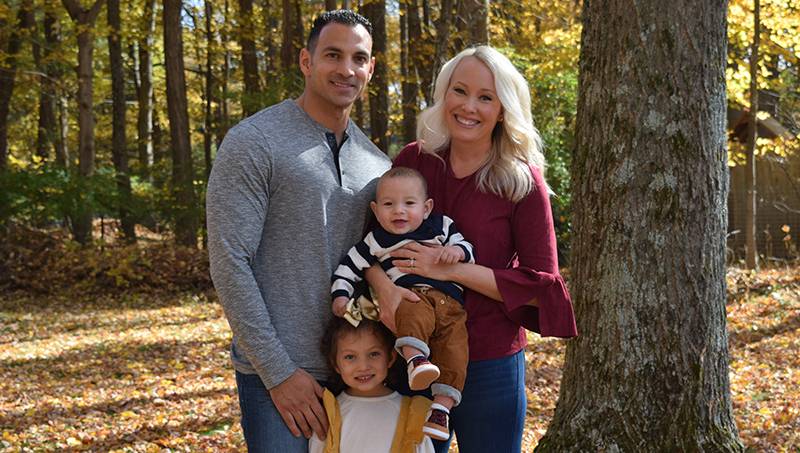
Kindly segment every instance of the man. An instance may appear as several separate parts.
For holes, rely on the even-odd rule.
[[[320,340],[330,316],[330,275],[350,246],[362,237],[368,205],[373,196],[377,177],[390,167],[389,160],[348,117],[352,107],[371,77],[375,63],[372,54],[371,24],[363,17],[349,10],[322,13],[315,21],[299,61],[306,88],[297,100],[286,100],[249,117],[230,130],[220,148],[209,181],[207,196],[208,239],[212,278],[233,334],[231,354],[236,374],[244,434],[250,452],[303,452],[313,431],[324,439],[328,421],[319,399],[323,393],[319,383],[328,377],[326,362],[320,351]]]

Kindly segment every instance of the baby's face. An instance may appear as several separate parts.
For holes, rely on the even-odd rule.
[[[397,176],[382,179],[377,187],[376,200],[370,204],[380,225],[387,231],[394,234],[404,234],[416,230],[429,215],[432,208],[432,200],[427,199],[420,181],[415,177]]]

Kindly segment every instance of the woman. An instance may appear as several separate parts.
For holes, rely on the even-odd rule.
[[[437,262],[438,248],[412,244],[393,253],[400,271],[459,283],[467,288],[465,296],[470,360],[462,403],[452,411],[451,422],[461,452],[520,452],[526,407],[524,348],[526,344],[525,327],[544,336],[571,337],[577,335],[570,297],[558,269],[555,237],[547,186],[543,176],[545,163],[539,135],[532,122],[529,88],[526,81],[505,56],[487,45],[465,50],[446,63],[437,77],[433,105],[420,114],[417,133],[418,142],[407,145],[396,158],[394,165],[415,168],[426,177],[435,211],[451,216],[463,234],[475,247],[476,264],[460,263],[447,265]],[[392,315],[400,299],[413,300],[413,296],[394,286],[385,276],[371,270],[368,276],[381,302],[383,317],[391,328]],[[448,451],[446,444],[439,446],[438,451]]]

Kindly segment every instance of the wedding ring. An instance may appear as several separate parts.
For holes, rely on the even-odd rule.
[[[413,268],[415,267],[415,258],[411,258],[410,261],[411,259],[410,267]]]

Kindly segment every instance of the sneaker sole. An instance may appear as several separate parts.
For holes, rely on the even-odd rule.
[[[426,424],[423,428],[423,433],[429,437],[436,440],[445,441],[449,438],[449,432],[445,432],[438,428],[430,426]]]
[[[428,388],[440,375],[439,369],[432,367],[428,368],[414,370],[417,371],[410,376],[409,377],[409,386],[411,390],[423,390]]]

